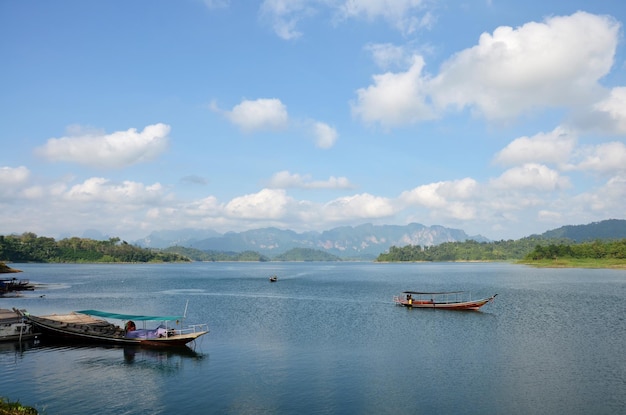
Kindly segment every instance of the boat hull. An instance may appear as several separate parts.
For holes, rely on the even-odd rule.
[[[399,297],[394,297],[394,302],[398,305],[410,308],[425,308],[436,309],[459,310],[478,310],[483,306],[493,300],[497,294],[491,297],[477,300],[467,301],[453,301],[441,302],[425,300],[409,300]]]
[[[32,324],[27,323],[18,313],[7,309],[0,309],[0,342],[10,342],[26,340],[35,338],[40,334],[34,332]]]
[[[45,336],[56,339],[70,342],[104,344],[126,345],[130,345],[150,347],[182,347],[193,341],[199,337],[209,332],[207,331],[198,331],[186,334],[175,334],[162,337],[152,338],[128,338],[122,329],[101,319],[97,323],[93,322],[81,324],[80,322],[68,322],[61,319],[38,317],[30,315],[25,315],[25,318]]]

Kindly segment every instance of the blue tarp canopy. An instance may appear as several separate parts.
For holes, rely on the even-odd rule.
[[[83,310],[81,311],[76,311],[76,313],[85,314],[104,318],[108,318],[122,320],[152,321],[168,321],[181,320],[185,317],[181,316],[150,316],[140,315],[122,314],[106,312],[95,310]]]

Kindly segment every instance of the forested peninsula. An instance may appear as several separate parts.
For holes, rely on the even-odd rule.
[[[600,240],[577,243],[567,240],[559,242],[555,240],[536,238],[525,238],[516,241],[480,242],[472,241],[446,243],[435,246],[408,245],[403,247],[391,247],[388,252],[381,254],[375,261],[380,262],[457,261],[513,261],[517,263],[547,267],[597,267],[626,268],[626,239],[616,240]]]
[[[84,238],[72,237],[57,241],[53,238],[47,237],[39,237],[33,233],[25,233],[21,235],[0,235],[0,261],[11,262],[75,263],[90,263],[175,262],[191,261],[186,257],[176,253],[138,247],[116,238],[111,238],[103,241]]]
[[[0,235],[0,261],[9,262],[74,263],[111,263],[186,262],[194,261],[223,262],[229,261],[240,262],[293,261],[340,261],[340,258],[322,251],[312,249],[294,248],[273,258],[268,257],[253,251],[233,252],[203,251],[191,248],[181,247],[171,247],[163,250],[143,248],[130,244],[117,238],[110,238],[104,241],[85,238],[72,237],[57,241],[53,238],[47,237],[39,237],[33,233],[25,233],[21,235]]]

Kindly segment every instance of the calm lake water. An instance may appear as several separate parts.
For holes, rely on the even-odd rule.
[[[60,265],[18,264],[23,277],[47,286],[20,298],[0,298],[0,308],[20,307],[34,314],[62,313],[85,308],[134,314],[182,314],[188,299],[188,323],[208,323],[211,332],[199,340],[188,354],[108,347],[81,347],[40,343],[21,345],[0,343],[0,395],[35,407],[47,415],[212,413],[229,414],[487,414],[626,414],[626,270],[537,269],[507,264],[241,263],[194,263],[158,265]],[[470,290],[474,298],[499,294],[478,313],[397,307],[391,298],[404,290]],[[279,275],[278,283],[268,283],[271,273]]]

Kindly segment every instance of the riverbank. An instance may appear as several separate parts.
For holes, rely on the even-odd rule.
[[[626,269],[626,260],[622,259],[612,259],[574,258],[558,258],[556,259],[545,259],[528,261],[524,260],[517,261],[516,264],[527,265],[540,268],[578,268],[601,269]]]
[[[18,402],[11,402],[4,398],[0,397],[0,415],[37,415],[38,411],[31,407],[22,405]]]

